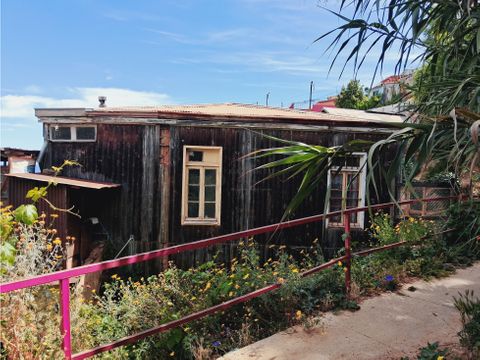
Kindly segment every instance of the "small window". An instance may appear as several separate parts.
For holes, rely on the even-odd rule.
[[[77,126],[71,125],[67,126],[65,125],[61,126],[55,125],[50,125],[50,140],[53,141],[83,142],[96,141],[96,126]]]
[[[328,212],[340,211],[346,209],[360,207],[364,206],[365,200],[366,158],[366,154],[362,153],[355,153],[351,157],[335,159],[332,167],[329,171],[328,178],[328,185],[330,189],[330,197],[329,201]],[[350,214],[351,227],[364,227],[364,217],[363,212]],[[342,214],[329,218],[326,222],[329,227],[344,227],[344,216]]]
[[[182,224],[187,225],[220,225],[221,175],[222,151],[222,147],[212,147],[184,146],[184,157],[182,203]]]
[[[70,140],[72,139],[71,132],[71,127],[59,126],[55,126],[51,127],[51,140]]]
[[[76,140],[95,140],[96,134],[96,128],[91,126],[89,127],[75,127],[76,131]]]

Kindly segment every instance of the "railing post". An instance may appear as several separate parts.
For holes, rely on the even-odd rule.
[[[350,296],[351,284],[351,245],[350,222],[350,212],[346,212],[344,215],[344,245],[346,258],[345,263],[346,268],[345,275],[345,288],[347,300]]]
[[[60,286],[60,301],[61,319],[61,323],[60,325],[62,337],[63,339],[62,344],[63,352],[64,350],[65,359],[70,360],[72,355],[71,340],[71,335],[70,312],[70,297],[69,278],[59,280]]]

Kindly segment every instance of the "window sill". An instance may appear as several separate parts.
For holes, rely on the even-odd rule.
[[[197,219],[184,219],[181,225],[185,225],[206,226],[220,226],[220,221],[215,219],[211,220]]]

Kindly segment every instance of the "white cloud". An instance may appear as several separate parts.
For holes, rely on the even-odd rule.
[[[71,96],[64,98],[57,98],[34,95],[5,95],[0,97],[0,117],[5,118],[33,118],[34,114],[34,108],[66,108],[71,107],[75,108],[90,107],[97,107],[98,103],[98,96],[107,96],[107,106],[145,106],[167,104],[172,103],[171,98],[166,94],[152,92],[138,91],[120,88],[111,88],[93,87],[89,88],[79,87],[68,89]]]
[[[296,55],[286,52],[232,52],[228,54],[208,52],[195,58],[187,58],[172,60],[173,63],[195,63],[200,64],[204,63],[234,66],[242,68],[248,68],[249,71],[264,72],[277,72],[295,75],[327,74],[328,66],[322,64],[314,58],[306,56]]]

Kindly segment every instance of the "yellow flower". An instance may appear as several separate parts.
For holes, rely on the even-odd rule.
[[[414,218],[410,217],[409,217],[408,221],[413,223],[415,221]]]
[[[239,289],[241,287],[237,284],[233,287],[235,287],[235,289]]]
[[[46,247],[47,251],[51,251],[53,248],[54,247],[50,244],[47,244]]]
[[[292,273],[297,273],[300,271],[298,269],[294,268],[292,269]]]
[[[192,296],[190,300],[193,301],[197,299],[197,297],[196,296]]]
[[[58,237],[56,237],[53,242],[55,245],[61,245],[62,243],[61,239]]]
[[[229,297],[230,295],[230,297],[234,295],[233,291],[230,291],[228,295]]]
[[[250,274],[247,273],[247,274],[243,276],[243,278],[244,280],[249,278]]]
[[[437,360],[444,360],[444,356],[439,356],[438,355]]]
[[[337,264],[340,268],[342,266],[342,262],[340,261],[338,261]]]
[[[174,304],[170,301],[168,301],[167,304],[169,306],[174,306]]]
[[[344,267],[343,270],[345,272],[349,271],[348,270],[347,267]]]
[[[298,320],[300,320],[302,318],[302,314],[301,310],[297,310],[295,314],[295,318]]]
[[[235,278],[235,274],[232,274],[228,277],[231,278]]]
[[[285,281],[285,279],[280,277],[277,279],[277,281],[279,284],[283,284]]]
[[[211,288],[211,283],[209,282],[208,281],[205,287],[204,291],[206,291]]]

